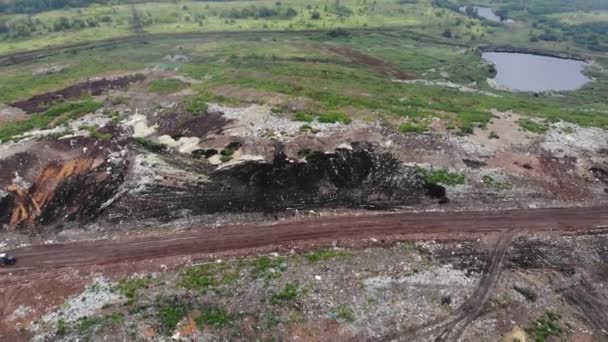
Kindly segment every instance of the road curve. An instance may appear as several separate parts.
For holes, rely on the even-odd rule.
[[[127,261],[150,259],[159,257],[218,252],[268,246],[276,244],[317,239],[333,240],[342,238],[365,237],[402,234],[469,232],[473,233],[498,232],[510,229],[529,231],[564,230],[583,230],[608,226],[608,207],[589,207],[585,208],[568,208],[532,209],[501,211],[431,212],[406,212],[352,216],[339,216],[289,221],[277,223],[228,226],[221,228],[194,230],[146,238],[79,242],[60,244],[36,245],[8,251],[18,257],[17,267],[0,268],[0,274],[22,270],[29,271],[65,267],[115,263]]]

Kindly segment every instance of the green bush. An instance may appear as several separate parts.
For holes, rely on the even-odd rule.
[[[552,311],[546,311],[539,317],[535,320],[525,329],[528,334],[533,338],[535,342],[543,342],[547,341],[551,337],[557,337],[561,336],[564,332],[563,328],[560,325],[561,316],[559,314]]]
[[[425,183],[430,184],[441,184],[449,186],[453,186],[467,183],[466,182],[466,178],[464,174],[456,172],[450,172],[444,169],[428,170],[422,169],[423,174]]]

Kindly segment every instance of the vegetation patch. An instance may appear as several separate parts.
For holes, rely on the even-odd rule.
[[[331,111],[333,112],[326,112],[318,116],[318,121],[322,123],[336,123],[349,124],[353,121],[352,120],[346,113]]]
[[[351,308],[344,304],[339,304],[332,312],[333,316],[337,317],[336,318],[346,322],[350,323],[355,321],[355,316],[353,311]]]
[[[195,96],[185,100],[185,110],[189,113],[194,114],[198,114],[206,112],[208,109],[208,105],[206,99],[206,97],[200,96]]]
[[[329,249],[319,249],[306,254],[305,257],[308,261],[312,263],[316,263],[330,260],[334,259],[343,260],[348,260],[352,257],[351,253],[343,250]]]
[[[128,299],[132,299],[136,298],[138,291],[149,286],[151,282],[151,278],[145,277],[137,277],[135,278],[131,278],[127,279],[127,278],[120,280],[116,286],[116,290]]]
[[[274,305],[291,302],[297,298],[298,294],[298,286],[293,283],[288,283],[278,292],[274,293],[271,297],[271,303]]]
[[[100,141],[109,141],[111,140],[113,136],[111,134],[107,133],[103,133],[98,130],[98,128],[94,127],[90,127],[87,129],[89,132],[89,136],[94,139]]]
[[[506,182],[500,182],[495,180],[492,176],[488,175],[484,175],[482,178],[482,182],[487,186],[494,188],[497,192],[512,190],[513,187],[511,183]]]
[[[407,133],[422,134],[428,131],[428,126],[424,125],[424,124],[408,122],[409,123],[404,123],[399,126],[399,131],[402,133]]]
[[[544,124],[542,124],[532,120],[528,119],[520,119],[519,121],[518,119],[518,124],[526,131],[538,134],[543,134],[548,131],[548,127]]]
[[[425,183],[430,184],[441,184],[451,186],[461,185],[466,183],[466,177],[464,174],[456,172],[451,172],[445,169],[432,169],[434,170],[421,169],[424,179]]]
[[[280,277],[282,272],[287,269],[286,259],[282,257],[273,257],[263,256],[254,259],[249,262],[249,266],[251,267],[250,274],[253,279],[263,279],[268,280]]]
[[[161,94],[169,94],[174,93],[187,87],[189,85],[181,80],[175,79],[157,79],[159,80],[154,80],[149,83],[148,88],[149,91]]]
[[[316,115],[310,114],[312,113],[301,111],[299,111],[295,113],[294,117],[296,121],[308,122],[309,123],[313,121],[315,119]]]
[[[168,335],[174,331],[178,323],[186,316],[187,312],[187,307],[183,303],[175,302],[163,302],[158,311],[158,317],[161,327],[161,332],[166,335]]]
[[[0,141],[8,141],[14,137],[35,129],[51,129],[71,121],[87,113],[93,112],[102,107],[101,103],[88,99],[77,102],[65,102],[53,105],[43,113],[29,116],[26,120],[14,122],[10,122],[0,127]]]
[[[530,324],[525,330],[536,342],[543,342],[547,341],[550,337],[560,337],[564,333],[564,329],[560,325],[561,316],[559,314],[552,311],[545,311],[542,315],[532,322]]]
[[[85,334],[93,332],[97,333],[105,330],[111,327],[119,325],[123,320],[124,316],[121,312],[117,312],[99,317],[85,317],[80,319],[78,323],[78,330],[81,334]]]
[[[218,306],[214,305],[205,305],[201,310],[201,314],[195,318],[198,328],[202,331],[207,326],[220,329],[228,326],[232,325],[235,318],[229,312],[222,308]]]
[[[234,153],[240,148],[241,144],[241,143],[237,142],[233,142],[224,147],[224,148],[220,153],[220,160],[223,162],[227,162],[231,160],[233,156]]]

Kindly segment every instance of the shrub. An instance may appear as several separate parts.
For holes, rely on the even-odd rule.
[[[444,169],[428,170],[421,169],[423,174],[425,183],[430,184],[441,184],[449,186],[453,186],[463,184],[466,182],[466,178],[464,174],[455,172],[450,172]]]
[[[543,342],[547,341],[551,337],[558,337],[562,335],[564,331],[560,324],[561,315],[552,311],[547,311],[544,313],[530,324],[528,328],[525,329],[528,334],[530,334],[534,341],[539,342]]]

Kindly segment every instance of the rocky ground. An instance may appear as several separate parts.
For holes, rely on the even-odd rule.
[[[384,340],[407,336],[412,340],[512,341],[541,340],[605,341],[608,303],[605,286],[608,236],[602,231],[592,234],[577,235],[541,234],[532,237],[506,236],[513,243],[505,250],[504,267],[493,268],[494,257],[505,235],[471,236],[463,239],[399,241],[386,242],[374,239],[363,242],[335,241],[332,246],[294,246],[270,253],[261,251],[258,257],[237,257],[233,255],[208,255],[201,259],[161,260],[162,264],[140,262],[110,267],[102,274],[92,270],[75,270],[57,275],[51,284],[64,287],[65,291],[53,291],[43,300],[21,300],[5,323],[17,325],[33,340],[186,340],[293,340],[322,341],[345,340]],[[44,302],[56,302],[55,307]]]
[[[36,96],[2,109],[7,120],[19,121],[25,115],[34,115],[48,99],[67,99],[88,92],[102,105],[96,111],[45,130],[33,130],[14,137],[0,146],[0,199],[3,203],[0,222],[7,231],[51,232],[85,224],[129,226],[133,221],[154,224],[165,221],[223,213],[262,212],[278,215],[288,208],[302,210],[332,207],[377,208],[412,206],[425,207],[439,201],[447,208],[467,208],[590,205],[606,202],[608,132],[598,128],[585,128],[562,122],[551,124],[536,133],[524,130],[520,124],[522,117],[515,113],[494,112],[494,119],[486,128],[476,128],[472,135],[461,136],[445,131],[441,121],[436,121],[430,134],[404,134],[379,121],[361,121],[324,123],[314,119],[310,124],[295,120],[288,106],[298,99],[276,98],[266,104],[223,105],[202,103],[192,109],[191,103],[197,101],[188,86],[192,81],[170,72],[148,71],[144,73],[93,79],[56,92]],[[158,94],[150,91],[151,81],[173,79],[185,85],[174,92]]]

